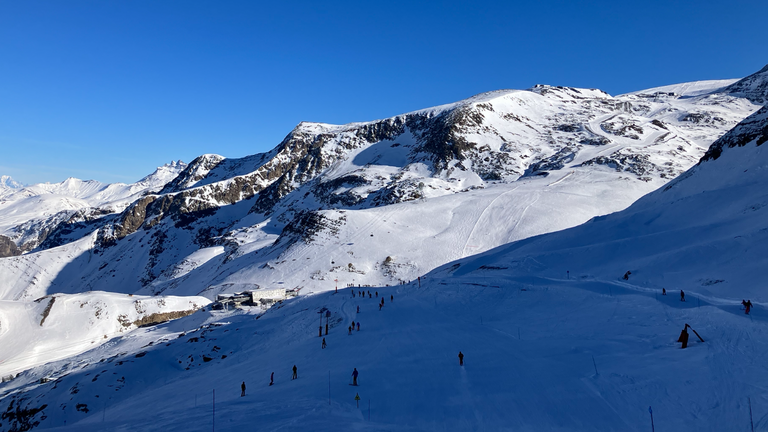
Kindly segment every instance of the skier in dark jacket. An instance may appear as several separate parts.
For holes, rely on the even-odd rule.
[[[460,351],[458,355],[460,362],[460,366],[463,366],[463,362],[464,354]]]
[[[393,295],[391,295],[391,302],[393,302]]]
[[[241,397],[244,397],[245,395],[246,386],[244,382],[242,382],[241,387]]]
[[[631,275],[631,271],[628,271],[624,274],[623,278],[624,280],[628,280],[629,279],[629,275]]]
[[[358,320],[357,325],[357,331],[360,331],[360,324]]]
[[[292,369],[293,372],[292,379],[293,380],[297,379],[297,367],[295,364]]]
[[[357,313],[360,313],[360,309],[358,305],[357,308]]]
[[[752,307],[752,305],[751,300],[747,300],[744,305],[745,305],[745,314],[749,314],[750,310]]]
[[[688,324],[686,324],[679,337],[678,342],[682,342],[682,349],[686,348],[687,346],[688,341],[689,337],[689,333],[687,332]]]
[[[666,290],[664,287],[662,290],[662,295],[666,295]]]
[[[351,335],[352,333],[352,326],[349,326],[348,329],[348,334]]]
[[[351,385],[357,386],[358,371],[357,371],[355,367],[352,374],[353,380],[353,384]]]
[[[681,290],[680,293],[681,298],[680,301],[685,302],[685,294],[683,290]]]
[[[322,342],[321,348],[324,349],[325,349],[327,345],[326,342],[325,337],[324,339],[323,337]]]

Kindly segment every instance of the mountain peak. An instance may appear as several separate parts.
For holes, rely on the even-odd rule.
[[[0,188],[15,189],[20,189],[24,187],[24,185],[16,181],[9,176],[7,175],[4,175],[0,176]]]

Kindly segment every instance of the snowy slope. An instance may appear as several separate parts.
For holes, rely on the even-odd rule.
[[[0,199],[7,195],[15,192],[20,189],[24,187],[21,183],[17,182],[10,177],[11,176],[3,175],[0,178]]]
[[[394,285],[413,278],[445,263],[513,241],[578,225],[593,217],[620,210],[694,165],[713,141],[759,107],[746,98],[721,92],[727,81],[672,86],[677,90],[665,93],[647,91],[615,97],[601,91],[540,85],[528,90],[507,90],[485,93],[463,101],[372,122],[341,125],[301,123],[273,151],[235,160],[207,154],[196,159],[158,194],[140,197],[119,214],[84,216],[57,222],[38,252],[0,261],[3,294],[9,299],[34,298],[51,293],[90,290],[148,294],[203,295],[212,298],[223,288],[254,284],[267,287],[282,286],[316,292],[350,284]]]
[[[141,325],[185,316],[208,304],[210,300],[200,297],[150,297],[94,292],[73,295],[57,295],[38,299],[30,302],[0,301],[0,343],[2,347],[2,360],[0,364],[0,376],[4,377],[42,364],[79,354],[101,344],[114,337],[127,333]]]
[[[3,188],[0,183],[0,234],[9,237],[24,251],[29,251],[40,245],[54,229],[63,222],[81,221],[99,218],[106,214],[119,212],[145,193],[156,192],[178,175],[187,165],[181,161],[175,161],[157,168],[155,172],[132,184],[115,183],[105,184],[91,180],[84,181],[76,178],[69,178],[59,183],[43,183],[22,187],[18,184],[13,188]]]
[[[81,355],[33,368],[0,386],[0,428],[13,431],[30,424],[41,430],[242,430],[252,428],[295,431],[397,430],[644,431],[651,427],[650,406],[657,431],[743,430],[768,428],[768,396],[765,392],[768,319],[765,292],[759,288],[766,255],[765,215],[767,168],[768,108],[763,108],[713,145],[707,157],[676,180],[621,211],[568,230],[529,238],[448,264],[407,285],[365,288],[379,298],[353,296],[363,288],[348,288],[290,300],[258,316],[259,311],[201,313],[149,329],[140,329]],[[330,311],[328,348],[322,349],[317,335],[318,317]],[[701,343],[693,332],[686,351],[675,341],[686,322],[705,339]],[[740,309],[741,298],[750,298],[756,307],[750,316]],[[360,371],[360,386],[348,386],[353,367]],[[361,330],[349,335],[347,329],[353,320],[361,323]],[[298,366],[298,381],[289,379],[292,365]],[[458,366],[458,351],[465,353],[465,366]],[[677,289],[685,289],[687,302],[680,302]],[[247,383],[246,397],[240,397],[240,382]],[[620,279],[625,270],[633,271],[628,280]],[[267,385],[273,371],[276,385]]]

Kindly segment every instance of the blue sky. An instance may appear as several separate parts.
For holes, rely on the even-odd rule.
[[[355,1],[105,1],[0,1],[0,171],[24,183],[57,182],[71,176],[108,182],[133,182],[173,159],[188,161],[205,152],[237,157],[272,149],[300,121],[339,123],[372,120],[462,99],[486,91],[507,88],[525,89],[538,83],[595,88],[614,94],[678,82],[743,77],[768,64],[768,2],[763,0],[718,2],[708,1],[501,1],[497,2]]]

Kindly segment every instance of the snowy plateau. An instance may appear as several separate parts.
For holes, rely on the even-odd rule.
[[[0,246],[10,243],[0,270],[0,431],[167,430],[292,430],[303,431],[376,430],[643,431],[652,429],[686,431],[768,430],[767,300],[763,274],[768,265],[768,153],[768,67],[744,79],[685,83],[613,97],[599,90],[538,85],[530,89],[489,92],[463,101],[377,121],[340,126],[302,122],[272,151],[235,160],[206,154],[188,164],[174,163],[133,185],[107,185],[71,179],[56,185],[21,186],[4,177],[0,187]],[[222,294],[277,288],[297,290],[300,295],[265,309],[257,306],[218,310],[208,304]],[[686,323],[695,331],[686,350],[675,341]],[[359,386],[350,386],[353,368],[359,371]],[[741,307],[743,298],[755,305],[748,315]]]

